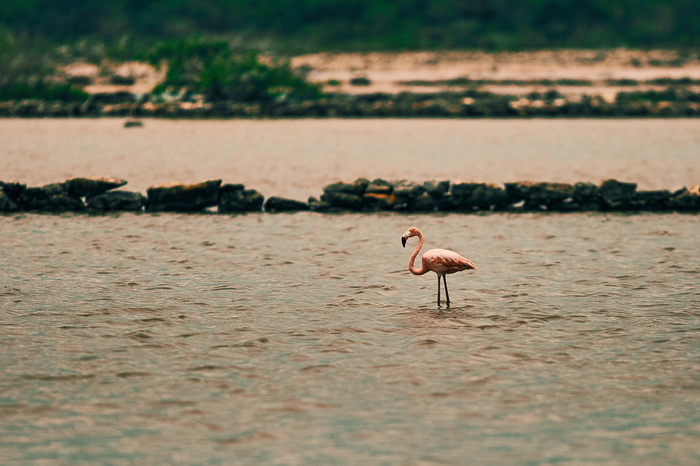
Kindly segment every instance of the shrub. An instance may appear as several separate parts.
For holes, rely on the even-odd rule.
[[[226,41],[206,41],[198,39],[186,39],[166,42],[159,45],[148,59],[156,66],[165,61],[168,67],[165,81],[154,89],[155,94],[170,91],[177,93],[184,91],[202,94],[209,101],[232,100],[242,102],[266,102],[283,99],[302,100],[318,99],[321,95],[320,85],[309,83],[295,74],[288,62],[281,61],[268,65],[260,61],[257,52],[250,50],[235,53]]]

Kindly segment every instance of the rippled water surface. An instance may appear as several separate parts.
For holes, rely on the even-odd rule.
[[[308,213],[221,215],[133,214],[97,216],[24,214],[0,216],[0,464],[698,464],[700,458],[700,262],[697,215],[665,214],[333,214]],[[416,239],[401,247],[400,237],[409,226],[419,226],[426,237],[426,247],[452,248],[473,260],[480,269],[448,276],[452,307],[436,307],[436,275],[412,276],[406,266]],[[48,158],[36,170],[51,181],[63,176],[61,160]],[[541,175],[552,180],[566,170],[552,162]],[[165,171],[198,166],[181,155]],[[296,189],[308,192],[319,179],[301,176]],[[158,155],[165,161],[174,145],[165,139]],[[680,161],[665,176],[681,179]],[[352,157],[346,157],[348,172],[358,171]],[[523,175],[513,163],[503,169]],[[697,163],[684,154],[687,169]],[[349,179],[340,168],[332,176]]]
[[[67,465],[84,460],[115,463],[264,463],[287,464],[397,463],[610,462],[691,462],[700,460],[700,302],[697,215],[323,215],[304,213],[291,215],[219,215],[23,216],[2,219],[2,350],[0,450],[7,461],[54,459]],[[411,276],[405,268],[410,251],[401,248],[400,236],[411,223],[423,227],[428,245],[455,248],[475,261],[481,270],[448,277],[453,306],[437,309],[435,276]]]

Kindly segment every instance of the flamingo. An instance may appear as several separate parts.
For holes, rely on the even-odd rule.
[[[453,251],[442,249],[432,249],[425,252],[422,257],[422,265],[419,269],[415,267],[414,262],[424,242],[422,233],[416,227],[410,227],[403,235],[401,239],[404,249],[408,238],[415,236],[419,238],[418,246],[410,257],[408,267],[410,272],[415,275],[422,275],[430,271],[436,272],[438,279],[438,287],[437,300],[438,308],[440,305],[440,278],[442,277],[444,283],[447,307],[449,307],[450,301],[446,281],[446,275],[460,271],[470,269],[478,270],[472,261]]]

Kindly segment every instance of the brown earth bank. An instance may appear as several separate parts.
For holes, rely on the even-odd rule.
[[[697,54],[685,54],[673,51],[614,50],[558,50],[511,53],[462,52],[458,51],[433,52],[312,54],[290,58],[292,68],[312,82],[322,84],[327,97],[314,101],[281,100],[273,102],[205,102],[201,96],[153,96],[149,91],[165,77],[165,70],[135,62],[102,65],[75,63],[62,69],[62,79],[83,85],[91,97],[83,103],[64,103],[29,100],[0,103],[0,117],[118,116],[190,118],[253,117],[453,117],[611,116],[700,117],[700,60]]]
[[[490,183],[441,180],[418,183],[404,180],[396,181],[358,179],[352,182],[338,182],[325,186],[320,198],[310,197],[307,202],[277,197],[266,198],[255,189],[247,189],[241,184],[223,184],[221,179],[188,184],[171,183],[149,187],[145,196],[137,192],[115,190],[127,184],[123,179],[103,177],[99,178],[76,178],[39,187],[29,187],[19,182],[0,182],[0,212],[84,212],[93,213],[116,212],[205,212],[215,210],[220,213],[312,211],[329,213],[390,211],[397,212],[592,212],[596,211],[637,212],[700,211],[700,187],[683,188],[673,192],[666,190],[638,191],[636,183],[608,179],[598,185],[588,182],[564,183],[519,181],[506,183],[502,186]]]

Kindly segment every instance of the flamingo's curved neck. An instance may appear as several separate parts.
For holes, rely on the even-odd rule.
[[[423,245],[423,237],[419,230],[417,233],[419,240],[417,247],[411,256],[409,260],[409,270],[412,274],[416,275],[420,275],[425,274],[428,270],[422,268],[416,268],[414,264],[415,260],[421,249]]]

